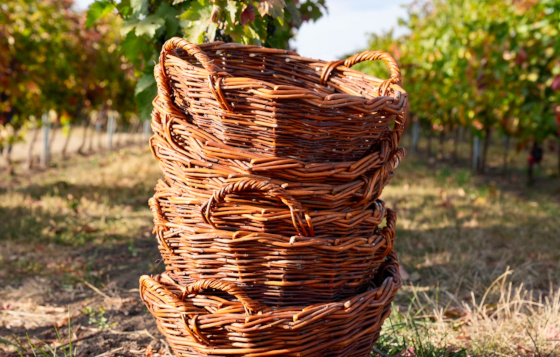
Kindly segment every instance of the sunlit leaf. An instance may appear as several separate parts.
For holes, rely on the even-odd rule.
[[[107,0],[97,0],[89,6],[89,9],[87,13],[87,18],[85,26],[88,28],[92,27],[94,23],[108,14],[115,9],[114,5],[111,1]]]

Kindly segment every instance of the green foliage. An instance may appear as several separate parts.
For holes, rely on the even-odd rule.
[[[387,322],[378,341],[377,342],[371,357],[386,356],[406,356],[429,357],[468,357],[467,350],[451,347],[438,347],[427,341],[427,335],[430,335],[433,323],[415,320],[409,310],[406,315],[400,314],[398,310],[393,309],[391,317]],[[441,340],[444,340],[446,336],[440,336]]]
[[[12,335],[12,341],[0,337],[0,343],[17,348],[18,355],[22,357],[32,355],[36,357],[39,355],[49,357],[76,357],[76,351],[73,347],[72,342],[72,325],[69,311],[68,316],[68,342],[64,342],[58,329],[55,325],[54,327],[57,338],[57,342],[59,343],[60,350],[56,347],[52,347],[44,341],[39,340],[39,344],[33,343],[29,334],[25,334],[27,338],[26,342],[27,346]]]
[[[373,49],[386,49],[398,59],[403,71],[404,85],[410,94],[411,110],[419,119],[428,122],[433,130],[444,131],[459,126],[469,127],[477,135],[492,130],[498,130],[503,134],[517,137],[521,142],[531,140],[541,141],[557,132],[554,116],[554,108],[560,101],[560,87],[555,90],[553,83],[557,79],[560,84],[560,45],[557,39],[560,27],[560,1],[554,0],[533,1],[511,0],[504,1],[448,0],[417,1],[408,7],[408,19],[399,21],[408,30],[406,35],[395,38],[392,32],[381,36],[371,35],[369,46]],[[375,68],[363,66],[372,73],[378,74]]]
[[[72,1],[52,0],[14,0],[3,3],[0,7],[0,93],[0,146],[16,139],[21,129],[36,123],[40,125],[41,115],[51,109],[57,112],[59,118],[64,118],[66,125],[79,118],[81,111],[107,105],[124,114],[134,111],[134,102],[128,95],[135,85],[132,69],[118,52],[120,41],[118,31],[121,21],[112,13],[114,6],[107,0],[96,2],[87,15],[72,10]],[[95,27],[86,30],[86,25],[95,23]]]
[[[108,319],[105,315],[105,309],[100,306],[97,311],[91,307],[85,308],[82,312],[88,315],[89,319],[88,321],[90,325],[94,325],[100,330],[104,330],[112,327],[115,323],[109,323]]]
[[[89,8],[87,25],[91,26],[115,9],[123,20],[121,34],[124,38],[121,44],[121,52],[132,65],[139,80],[136,87],[135,97],[142,120],[149,119],[152,108],[152,101],[156,94],[156,86],[153,77],[153,68],[165,41],[174,36],[184,37],[191,42],[200,43],[217,40],[260,45],[279,48],[288,48],[289,42],[295,35],[294,30],[298,29],[302,23],[320,18],[326,9],[325,0],[308,0],[304,1],[290,0],[171,0],[162,1],[148,0],[123,0],[119,1],[97,0]]]

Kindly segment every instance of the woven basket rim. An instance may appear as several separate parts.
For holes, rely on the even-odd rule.
[[[202,71],[208,71],[210,75],[215,74],[223,77],[224,81],[224,86],[227,86],[227,82],[232,79],[238,81],[244,80],[251,83],[245,86],[252,88],[257,87],[268,87],[272,89],[269,94],[270,97],[274,97],[276,92],[282,91],[275,88],[279,87],[283,87],[282,90],[290,90],[285,86],[279,86],[273,83],[248,77],[236,76],[230,73],[223,71],[212,73],[207,70],[202,63],[195,65],[185,60],[184,56],[191,56],[187,53],[182,55],[177,52],[182,51],[187,51],[177,47],[171,47],[177,45],[186,43],[201,50],[212,50],[219,54],[223,51],[232,50],[244,52],[258,53],[264,55],[271,54],[284,55],[288,56],[287,60],[291,59],[317,66],[318,79],[321,75],[319,67],[327,68],[329,66],[336,68],[340,66],[344,67],[344,71],[351,73],[358,80],[367,80],[381,85],[392,79],[385,80],[364,73],[346,66],[345,60],[333,61],[327,61],[301,56],[297,52],[293,51],[270,48],[254,45],[249,45],[234,43],[225,43],[221,41],[199,44],[193,44],[181,38],[175,37],[168,40],[163,46],[160,57],[160,63],[163,75],[167,77],[168,75],[164,65],[167,55],[172,56],[186,65],[193,66]],[[342,95],[349,100],[353,98],[359,101],[366,101],[375,98],[381,98],[385,97],[393,99],[407,94],[400,84],[400,69],[390,54],[383,52],[386,55],[390,57],[397,67],[399,74],[399,78],[398,83],[389,83],[387,88],[393,89],[393,95],[380,95],[374,96],[368,95],[357,95],[336,89],[336,92],[322,97],[319,92],[307,88],[294,85],[291,89],[297,89],[305,91],[309,94],[314,96],[321,97],[325,100],[336,99],[337,96]],[[346,61],[355,58],[363,57],[367,52],[363,52],[350,57]],[[340,73],[334,72],[329,74],[331,78],[341,78]],[[337,85],[344,87],[345,80]],[[219,67],[210,60],[212,66]],[[380,51],[368,51],[371,52],[382,52]],[[275,99],[283,99],[279,97]]]
[[[294,312],[293,316],[283,319],[293,323],[297,323],[297,317],[298,312],[306,312],[313,308],[322,307],[338,306],[345,309],[349,308],[354,302],[358,302],[366,296],[374,293],[380,298],[378,291],[383,290],[388,284],[392,284],[392,291],[395,292],[402,286],[402,280],[400,276],[398,259],[394,249],[385,259],[378,271],[378,276],[386,275],[380,283],[376,284],[371,281],[367,291],[358,294],[342,301],[323,303],[317,303],[306,306],[298,306],[272,307],[261,304],[257,301],[248,297],[237,284],[230,282],[223,282],[218,279],[198,279],[192,284],[203,285],[210,282],[217,284],[221,284],[234,292],[229,294],[243,301],[232,301],[227,306],[236,304],[246,306],[244,316],[264,317],[268,315],[281,314],[288,312]],[[161,291],[162,287],[169,286],[174,286],[177,290],[182,292],[180,297],[175,296],[174,303],[179,312],[182,304],[188,304],[182,300],[198,295],[214,296],[210,294],[202,294],[191,290],[189,286],[185,287],[177,283],[173,273],[167,271],[161,274],[153,276],[147,275],[140,276],[140,293],[142,298],[147,290]],[[201,313],[207,315],[218,315],[219,311],[214,313],[201,309]],[[166,294],[170,296],[175,294],[167,289]]]

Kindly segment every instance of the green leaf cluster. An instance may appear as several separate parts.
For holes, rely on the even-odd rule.
[[[121,22],[112,11],[114,7],[108,0],[92,4],[92,9],[87,15],[73,10],[71,1],[53,0],[11,0],[0,5],[0,107],[0,117],[5,118],[9,115],[11,120],[7,123],[0,121],[0,143],[12,140],[20,129],[51,109],[56,110],[63,125],[79,118],[82,111],[108,105],[124,114],[135,110],[134,104],[128,95],[136,83],[132,69],[119,52],[120,36],[117,29],[121,26]],[[92,28],[86,29],[86,24],[93,24],[100,16],[104,18]]]
[[[138,106],[141,119],[149,119],[152,108],[151,103],[157,92],[153,74],[154,63],[156,63],[162,46],[166,40],[174,36],[183,37],[194,43],[200,43],[217,40],[279,48],[288,48],[290,39],[295,36],[295,32],[304,22],[319,19],[326,10],[325,0],[161,0],[97,0],[89,7],[87,25],[91,26],[115,10],[123,20],[121,34],[123,38],[120,51],[133,66],[139,80],[136,86],[135,99]]]
[[[520,142],[534,140],[539,142],[558,133],[555,111],[560,102],[560,42],[558,36],[560,29],[560,0],[525,0],[483,1],[473,0],[432,0],[415,2],[407,8],[408,17],[399,21],[406,29],[406,35],[397,37],[391,32],[380,35],[370,35],[370,49],[384,49],[395,55],[402,68],[405,87],[410,94],[411,110],[416,117],[428,123],[434,131],[445,131],[460,126],[470,128],[476,136],[493,131],[518,138]],[[387,75],[368,63],[362,67],[379,76]]]

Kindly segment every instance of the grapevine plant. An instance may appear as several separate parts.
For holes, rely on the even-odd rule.
[[[287,48],[296,31],[304,22],[320,18],[326,9],[324,0],[308,0],[304,1],[292,0],[166,0],[162,1],[150,0],[96,0],[90,7],[87,16],[86,26],[95,26],[99,20],[116,11],[124,22],[121,28],[121,51],[134,68],[139,79],[135,89],[135,96],[141,118],[149,118],[152,108],[152,101],[156,94],[156,88],[153,70],[163,44],[166,40],[174,36],[184,37],[194,43],[200,43],[217,40],[282,48]]]

